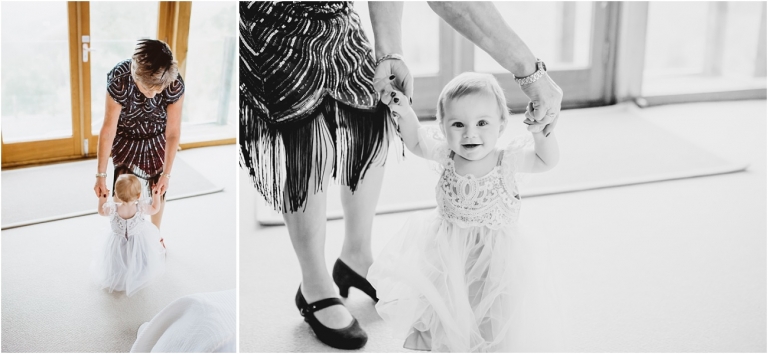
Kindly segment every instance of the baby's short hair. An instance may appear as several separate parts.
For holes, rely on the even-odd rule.
[[[123,202],[129,203],[134,201],[138,199],[141,193],[142,186],[140,181],[135,175],[131,174],[125,174],[118,176],[114,186],[116,196]]]
[[[179,71],[177,61],[173,59],[173,55],[168,45],[161,40],[142,39],[137,43],[132,59],[131,66],[131,70],[135,80],[140,82],[149,88],[160,88],[164,89],[177,80]]]
[[[436,120],[441,123],[445,110],[445,102],[476,93],[485,93],[492,94],[495,98],[500,111],[502,121],[506,121],[509,115],[504,94],[498,82],[493,75],[484,73],[470,72],[465,72],[452,79],[443,89],[438,100],[436,112]]]

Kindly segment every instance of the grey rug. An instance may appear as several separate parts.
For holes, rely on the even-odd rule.
[[[557,128],[557,137],[560,147],[560,164],[549,172],[529,175],[521,186],[521,196],[528,197],[631,185],[744,171],[749,164],[730,161],[697,146],[684,139],[653,124],[643,117],[641,110],[630,104],[623,104],[614,106],[562,111]],[[381,193],[377,208],[377,214],[435,208],[434,187],[439,177],[428,163],[406,151],[404,160],[391,154],[388,161]],[[282,215],[273,211],[264,201],[258,201],[256,215],[259,223],[264,226],[283,225]],[[339,186],[332,183],[328,189],[328,219],[343,218],[343,213],[339,196]],[[501,138],[502,146],[513,137],[526,133],[522,115],[511,116],[510,125]]]
[[[96,169],[96,159],[65,163],[44,166],[2,171],[2,229],[6,229],[97,213],[97,200],[93,191]],[[214,184],[177,156],[174,162],[173,172],[166,198],[172,200],[218,192],[222,191],[223,187]],[[107,169],[107,186],[112,191],[113,169],[111,159]]]

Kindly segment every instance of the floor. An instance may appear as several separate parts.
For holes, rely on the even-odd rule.
[[[766,101],[760,100],[651,107],[642,110],[647,120],[724,158],[751,162],[747,172],[589,191],[528,198],[524,202],[520,221],[539,235],[550,239],[552,255],[559,265],[558,282],[564,297],[568,332],[564,341],[571,352],[766,352]],[[295,309],[292,299],[300,280],[299,268],[285,227],[259,227],[254,221],[256,194],[240,170],[240,351],[245,352],[327,352],[335,350],[320,343]],[[353,289],[346,304],[370,336],[364,352],[407,352],[375,312],[372,301]],[[412,213],[377,215],[373,228],[373,247],[375,256]],[[326,260],[329,270],[340,252],[344,232],[342,219],[327,223]]]
[[[135,340],[137,329],[172,301],[184,295],[233,289],[236,285],[236,196],[237,150],[234,144],[180,151],[178,155],[216,185],[224,186],[223,192],[167,202],[162,231],[168,249],[166,274],[130,298],[120,293],[109,293],[99,290],[90,281],[88,269],[95,240],[108,230],[108,222],[101,216],[91,215],[2,231],[2,352],[128,352]]]

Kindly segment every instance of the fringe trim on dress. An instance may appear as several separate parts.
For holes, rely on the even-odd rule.
[[[313,169],[316,171],[312,189],[314,193],[322,190],[324,173],[329,153],[333,154],[331,176],[354,192],[370,166],[383,166],[387,158],[389,141],[395,131],[395,124],[387,106],[380,103],[375,110],[357,109],[336,100],[330,95],[326,95],[323,100],[305,120],[274,124],[258,117],[258,113],[245,99],[240,102],[240,166],[247,169],[257,190],[275,210],[282,212],[294,212],[305,208]],[[330,152],[326,147],[333,146]]]

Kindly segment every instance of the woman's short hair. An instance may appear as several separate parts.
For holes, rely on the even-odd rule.
[[[442,122],[445,110],[445,102],[476,93],[488,93],[495,97],[501,116],[502,123],[510,116],[506,104],[506,100],[502,89],[493,75],[484,73],[469,72],[465,72],[453,78],[443,89],[438,99],[436,111],[436,118],[438,122]]]
[[[135,201],[140,197],[142,186],[140,181],[135,175],[131,174],[125,174],[118,176],[114,186],[116,196],[123,202],[128,203]]]
[[[131,66],[131,70],[135,80],[138,81],[148,88],[155,89],[164,89],[177,80],[178,74],[178,63],[174,60],[173,55],[168,45],[160,40],[142,39],[137,44],[132,59]]]

